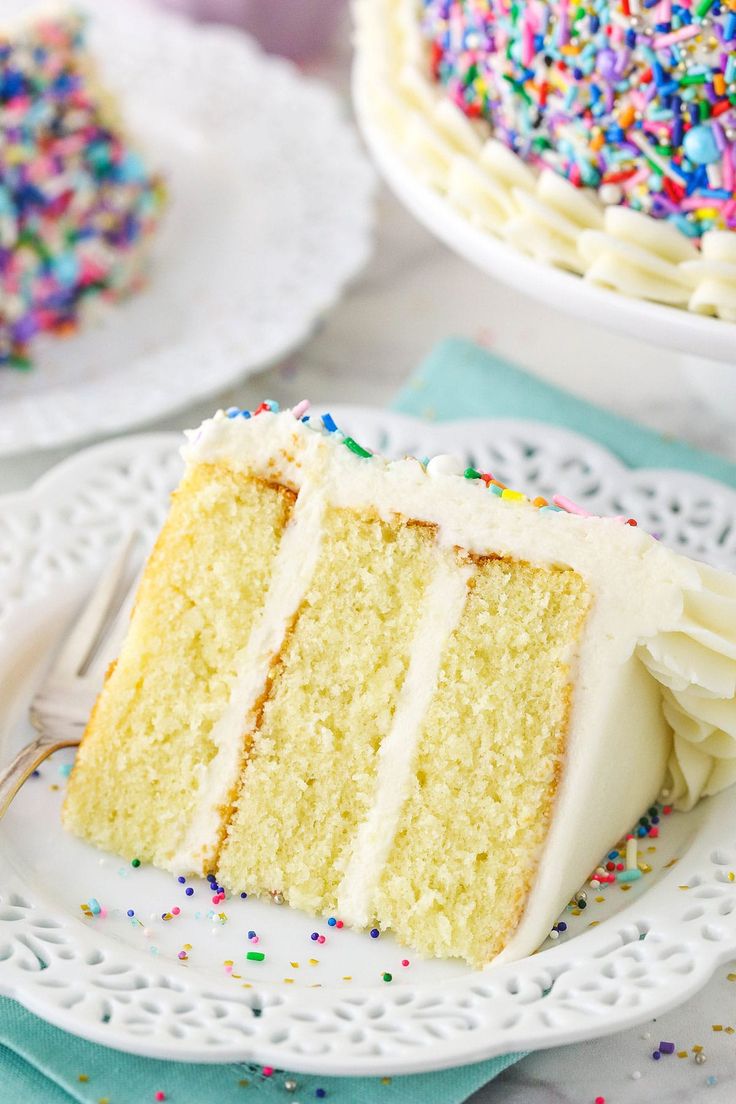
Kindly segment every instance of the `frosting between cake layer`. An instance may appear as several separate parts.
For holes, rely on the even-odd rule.
[[[173,872],[197,872],[203,875],[209,870],[217,849],[223,807],[228,806],[243,763],[243,739],[255,726],[258,706],[266,685],[271,665],[278,654],[311,580],[318,557],[325,498],[319,478],[302,486],[278,551],[271,582],[262,614],[237,662],[237,669],[227,710],[215,726],[211,737],[218,747],[216,755],[205,769],[201,787],[202,797],[196,814],[169,865]]]
[[[560,887],[572,892],[588,875],[599,854],[621,835],[655,797],[669,763],[673,802],[683,809],[736,779],[736,579],[671,552],[641,530],[604,518],[584,518],[492,496],[482,481],[453,474],[458,465],[438,458],[426,467],[412,458],[391,462],[355,454],[338,433],[316,431],[288,414],[263,413],[248,420],[219,413],[192,435],[183,453],[188,463],[219,462],[301,492],[281,550],[268,601],[281,612],[258,629],[246,650],[259,670],[234,687],[231,707],[223,720],[223,765],[221,787],[243,733],[242,717],[265,684],[270,659],[278,649],[290,611],[295,611],[309,581],[304,562],[308,546],[318,546],[320,510],[326,505],[354,509],[369,508],[389,521],[399,515],[436,526],[438,547],[483,555],[491,553],[537,564],[567,565],[584,578],[593,600],[577,651],[565,768],[539,870],[518,930],[502,954],[510,959],[529,952],[540,943],[561,906]],[[383,787],[383,820],[366,821],[357,839],[363,855],[369,842],[381,854],[388,849],[395,829],[390,812],[401,799],[398,780],[395,789]],[[406,701],[397,712],[391,738],[395,744],[414,731],[422,697],[431,694],[432,660],[414,688],[417,713]],[[344,880],[345,905],[359,918],[364,916],[367,887],[356,872]],[[587,800],[601,784],[606,786],[606,800],[599,803],[583,838],[578,831],[581,795]],[[297,539],[299,502],[305,515],[310,498],[314,505],[307,539]],[[629,760],[637,766],[633,773],[620,766]],[[646,742],[639,741],[638,732],[652,733]]]
[[[427,46],[420,30],[420,13],[414,0],[354,0],[357,48],[355,87],[362,114],[387,137],[418,178],[444,196],[469,221],[545,263],[577,273],[590,282],[634,296],[736,321],[736,233],[712,229],[702,235],[700,251],[672,225],[626,208],[605,205],[591,189],[578,188],[549,169],[538,173],[499,140],[487,137],[489,124],[472,122],[429,77]]]
[[[338,912],[347,923],[365,927],[372,919],[370,908],[372,895],[396,833],[403,804],[410,781],[414,757],[423,719],[434,692],[443,650],[460,617],[466,600],[468,582],[474,570],[470,565],[459,566],[451,552],[440,560],[424,597],[424,611],[414,638],[409,665],[390,730],[381,744],[373,807],[359,829],[349,864],[338,891]]]

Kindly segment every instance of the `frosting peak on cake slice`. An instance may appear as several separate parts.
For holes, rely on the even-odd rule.
[[[185,475],[144,577],[128,638],[95,708],[73,772],[65,812],[66,826],[98,845],[182,872],[212,873],[230,890],[280,894],[293,906],[395,931],[402,941],[428,954],[458,956],[474,964],[529,953],[543,940],[557,914],[606,850],[651,804],[665,782],[682,808],[736,779],[736,628],[736,579],[680,556],[622,520],[591,518],[521,494],[450,459],[385,461],[340,432],[331,418],[276,413],[267,402],[256,411],[221,412],[188,437]]]

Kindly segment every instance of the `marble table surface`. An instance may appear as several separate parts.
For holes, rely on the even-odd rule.
[[[451,334],[473,337],[539,375],[603,406],[697,445],[736,458],[736,406],[720,401],[718,385],[704,392],[697,363],[580,322],[535,303],[479,274],[432,239],[385,191],[378,193],[376,252],[367,269],[300,352],[268,371],[247,380],[214,401],[191,408],[151,427],[177,429],[192,425],[218,405],[252,405],[267,396],[291,405],[301,398],[380,405],[388,403],[412,369],[437,341]],[[473,1097],[473,1104],[591,1104],[600,1096],[609,1104],[672,1104],[703,1100],[713,1104],[732,1104],[736,1097],[736,1035],[711,1030],[713,1024],[736,1027],[736,983],[726,979],[736,966],[725,962],[708,986],[691,1002],[640,1028],[611,1037],[530,1055]],[[73,449],[62,449],[0,460],[0,491],[23,489]],[[654,1062],[650,1054],[660,1039],[669,1039],[682,1051],[701,1044],[707,1059],[703,1065],[673,1056]],[[346,83],[345,48],[327,70],[328,77],[344,90]],[[736,367],[723,366],[723,387],[736,381]]]
[[[724,965],[700,993],[684,1005],[634,1029],[593,1041],[531,1054],[474,1095],[469,1104],[593,1104],[599,1096],[608,1104],[706,1104],[732,1104],[736,1098],[736,1036],[725,1032],[725,1026],[736,1026],[736,981],[728,981],[728,974],[734,970],[734,963]],[[651,1054],[660,1041],[674,1041],[677,1051],[690,1051],[687,1058],[678,1058],[676,1053],[655,1061]],[[691,1049],[701,1045],[706,1062],[697,1065]],[[713,1025],[720,1025],[724,1030],[713,1032]]]

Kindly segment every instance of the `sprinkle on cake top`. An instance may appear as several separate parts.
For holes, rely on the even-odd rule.
[[[121,137],[109,97],[98,88],[85,47],[83,21],[72,14],[33,22],[10,38],[0,34],[0,363],[27,368],[29,341],[41,331],[68,334],[76,329],[82,303],[95,293],[112,300],[135,288],[140,281],[137,252],[156,224],[163,199],[163,185]]]
[[[507,502],[530,504],[542,512],[563,512],[581,517],[595,517],[577,503],[562,495],[554,495],[551,501],[542,496],[529,497],[521,491],[514,490],[488,472],[481,472],[472,467],[464,467],[457,457],[448,455],[439,455],[432,458],[414,458],[429,475],[451,475],[462,476],[467,480],[482,482],[492,494]],[[373,457],[374,453],[343,432],[338,426],[329,412],[313,419],[307,412],[312,404],[307,400],[302,400],[291,411],[295,418],[315,430],[342,440],[346,448],[357,456],[367,459]],[[238,418],[248,420],[263,413],[279,413],[281,407],[275,400],[264,400],[253,411],[233,406],[220,414],[231,420]],[[622,515],[609,520],[625,522],[628,526],[637,527],[637,520]]]
[[[424,0],[423,28],[431,46],[431,68],[454,102],[470,117],[488,120],[495,136],[533,165],[552,168],[578,186],[596,187],[604,204],[623,204],[673,223],[682,233],[695,240],[712,228],[736,229],[735,165],[736,147],[736,11],[731,0],[591,0]]]

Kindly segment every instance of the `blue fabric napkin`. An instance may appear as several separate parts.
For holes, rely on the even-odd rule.
[[[165,1093],[167,1104],[248,1104],[248,1100],[265,1104],[306,1104],[317,1099],[317,1089],[324,1088],[326,1104],[458,1104],[523,1055],[510,1055],[479,1064],[435,1073],[391,1078],[335,1078],[277,1072],[270,1079],[262,1076],[261,1067],[227,1063],[216,1065],[180,1063],[141,1058],[86,1042],[44,1022],[10,999],[0,997],[0,1104],[144,1104],[153,1103],[157,1092]],[[291,1076],[297,1083],[297,1090],[291,1094],[284,1091],[284,1081]]]
[[[430,1074],[391,1078],[335,1078],[293,1075],[299,1087],[290,1097],[282,1086],[289,1073],[264,1079],[259,1068],[233,1064],[195,1065],[139,1058],[85,1042],[43,1022],[12,1000],[0,998],[0,1104],[100,1104],[145,1104],[162,1091],[171,1104],[198,1104],[212,1100],[222,1104],[246,1104],[250,1098],[273,1104],[316,1099],[317,1088],[325,1089],[327,1104],[459,1104],[523,1055],[513,1054],[474,1065]],[[529,375],[509,363],[466,341],[451,338],[438,346],[405,385],[393,407],[400,411],[436,420],[475,416],[519,417],[565,426],[598,440],[631,466],[666,466],[693,470],[736,486],[736,464],[663,437],[595,407]]]
[[[568,428],[597,441],[630,467],[668,467],[693,471],[736,487],[736,463],[662,435],[594,405],[529,374],[507,361],[467,340],[451,337],[439,344],[410,378],[392,405],[395,410],[432,420],[447,420],[471,417],[505,417],[539,421]]]

